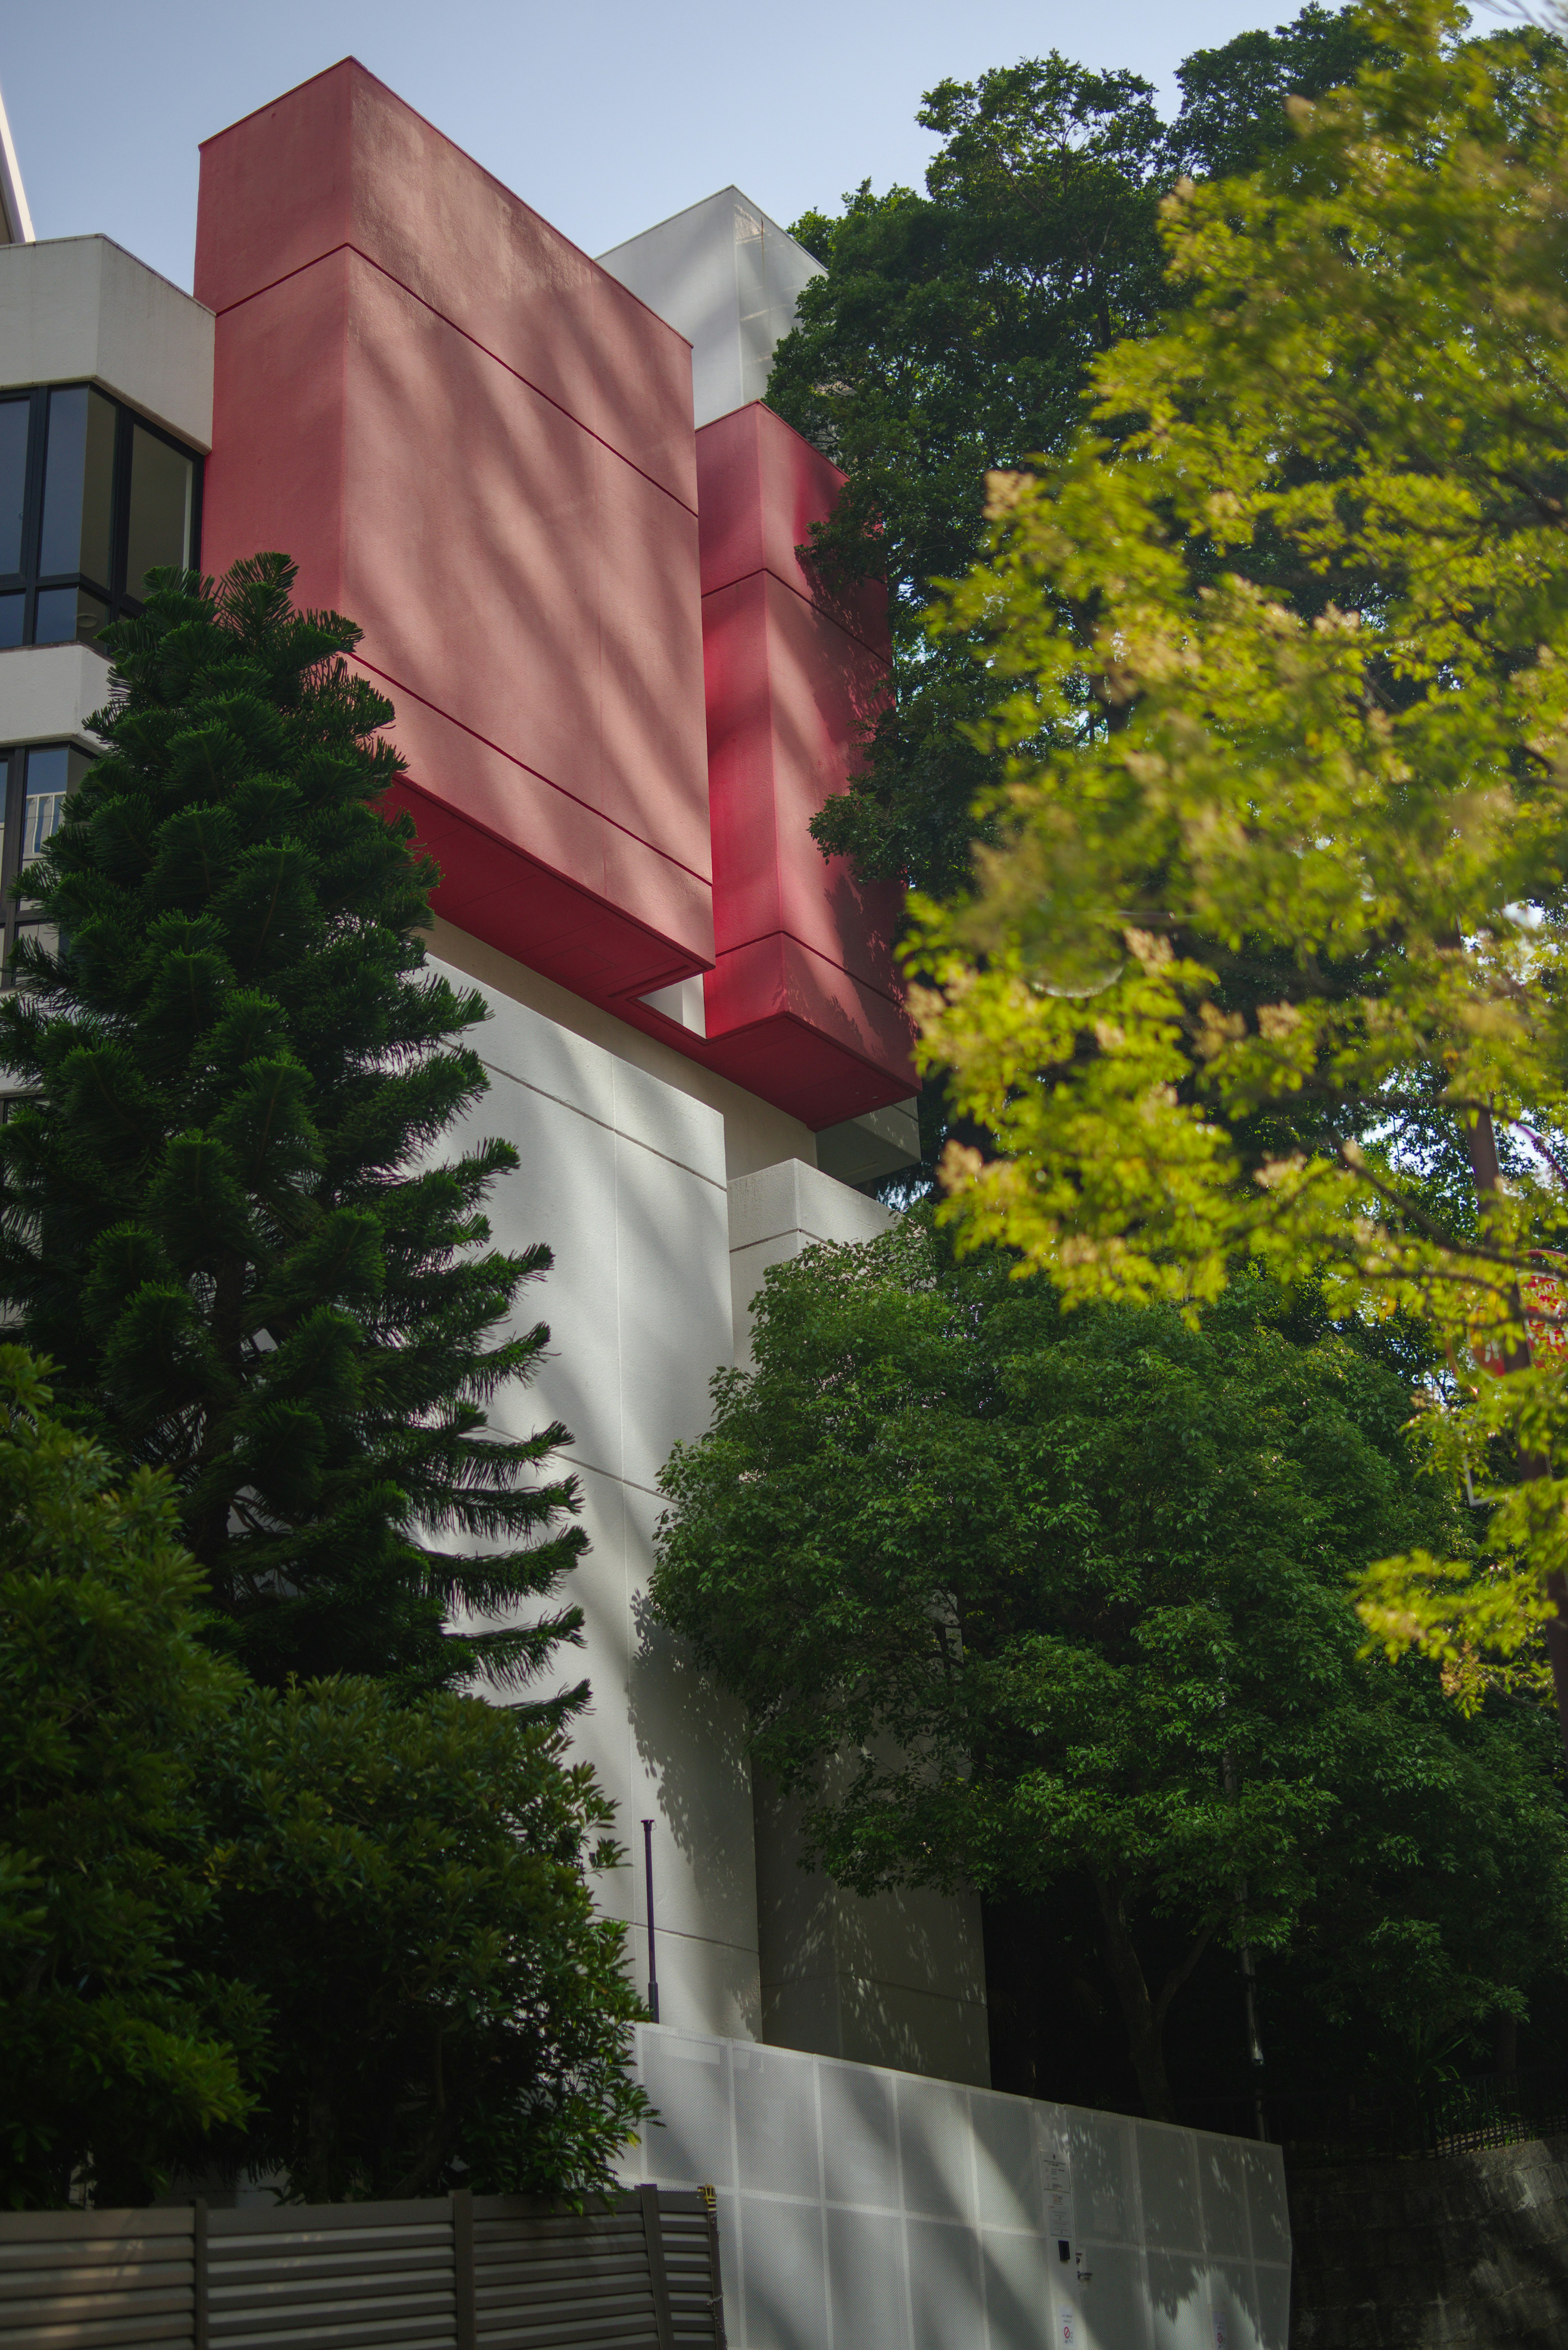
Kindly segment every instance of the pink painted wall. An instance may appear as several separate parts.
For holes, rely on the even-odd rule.
[[[842,477],[761,404],[692,432],[691,348],[680,337],[350,58],[227,130],[202,146],[195,292],[217,312],[214,443],[205,479],[202,562],[210,571],[265,547],[297,559],[301,600],[346,611],[365,629],[358,660],[396,704],[395,738],[410,769],[398,791],[444,873],[435,907],[454,922],[821,1128],[909,1094],[917,1085],[890,958],[898,891],[859,887],[844,863],[825,864],[806,830],[812,815],[854,768],[860,726],[888,689],[885,601],[872,587],[835,606],[794,552],[836,497]],[[705,972],[706,1041],[643,1005],[641,995]]]
[[[711,963],[712,941],[690,349],[682,338],[350,59],[204,144],[195,288],[218,313],[214,442],[204,490],[203,561],[210,570],[261,547],[283,547],[299,560],[301,598],[348,612],[366,629],[359,658],[397,705],[396,738],[410,766],[407,797],[446,873],[438,910],[567,984],[604,994],[649,990]]]
[[[896,884],[860,884],[844,858],[825,861],[808,832],[811,818],[855,770],[863,733],[890,691],[885,592],[872,584],[833,598],[796,555],[814,521],[830,515],[843,478],[819,452],[761,402],[713,421],[697,434],[711,812],[715,892],[716,966],[706,981],[708,1027],[733,1073],[763,1090],[760,1070],[806,1121],[821,1127],[915,1092],[910,1029],[893,975],[892,945],[900,897]]]

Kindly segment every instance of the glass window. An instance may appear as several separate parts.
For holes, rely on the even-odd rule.
[[[67,745],[53,745],[31,750],[27,757],[20,864],[23,868],[32,863],[57,827],[72,780],[72,754]]]
[[[112,498],[116,414],[111,402],[90,387],[76,386],[52,391],[49,398],[39,571],[42,576],[78,571],[107,587],[111,576]]]
[[[202,460],[91,384],[0,390],[0,650],[32,644],[99,643],[105,624],[139,606],[151,568],[190,568],[199,561]]]
[[[26,459],[31,401],[25,399],[0,402],[0,574],[16,574],[22,569],[24,514],[26,484]]]
[[[91,763],[88,755],[72,744],[47,744],[0,754],[0,936],[4,972],[0,985],[11,984],[13,952],[20,938],[38,940],[54,950],[58,942],[54,926],[45,921],[38,903],[13,896],[13,886],[59,827],[67,796],[75,790]]]
[[[38,590],[36,608],[35,643],[50,644],[78,640],[91,644],[109,618],[106,603],[82,588],[69,587]]]
[[[125,589],[130,596],[141,597],[147,570],[161,566],[186,567],[189,559],[194,473],[192,459],[139,425],[133,428]]]

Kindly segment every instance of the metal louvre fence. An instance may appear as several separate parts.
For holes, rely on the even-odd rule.
[[[643,2188],[609,2199],[591,2199],[581,2214],[556,2210],[526,2198],[469,2195],[400,2202],[239,2210],[179,2209],[0,2214],[0,2343],[5,2350],[725,2350],[717,2228],[712,2191]]]

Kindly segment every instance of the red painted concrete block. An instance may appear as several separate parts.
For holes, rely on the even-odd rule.
[[[711,422],[697,434],[717,963],[705,984],[709,1056],[728,1072],[819,1128],[907,1097],[919,1088],[911,1056],[912,1034],[891,959],[899,894],[896,884],[861,885],[845,859],[824,860],[808,831],[810,819],[847,780],[861,755],[861,734],[890,690],[885,592],[869,583],[846,598],[831,598],[794,551],[831,511],[844,477],[765,405],[756,403]]]
[[[398,706],[395,735],[411,767],[405,795],[445,873],[437,910],[533,966],[604,1001],[647,992],[711,965],[713,956],[690,348],[680,338],[350,59],[203,146],[196,291],[218,312],[214,440],[204,491],[203,561],[211,570],[259,547],[284,547],[299,560],[301,598],[348,612],[365,629],[359,658]]]

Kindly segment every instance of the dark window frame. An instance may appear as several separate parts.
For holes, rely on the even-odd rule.
[[[0,598],[21,593],[25,598],[21,647],[35,645],[38,593],[57,589],[85,591],[107,606],[106,622],[141,611],[141,599],[127,592],[124,579],[130,525],[133,433],[139,428],[192,463],[190,567],[200,567],[203,468],[202,452],[112,395],[90,379],[0,390],[0,403],[30,402],[19,572],[0,574]],[[41,546],[49,395],[81,388],[105,400],[115,414],[111,496],[109,580],[102,583],[80,572],[42,574],[38,568]],[[46,642],[94,642],[75,636]]]

